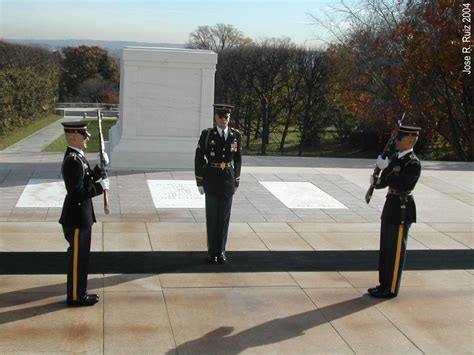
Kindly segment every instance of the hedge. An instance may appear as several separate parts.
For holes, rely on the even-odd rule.
[[[0,132],[6,132],[15,127],[22,126],[31,121],[42,117],[45,113],[53,111],[59,84],[59,54],[51,53],[44,49],[33,47],[18,45],[0,41]]]

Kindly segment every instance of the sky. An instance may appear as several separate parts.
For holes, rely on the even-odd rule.
[[[187,43],[190,33],[200,26],[221,23],[232,25],[249,37],[255,40],[272,37],[289,37],[294,43],[310,46],[319,46],[324,41],[330,40],[329,32],[313,24],[311,14],[319,17],[328,15],[340,17],[334,7],[340,7],[340,0],[292,1],[286,0],[235,0],[231,1],[223,0],[204,1],[198,0],[24,0],[0,0],[0,39],[78,39],[111,40],[164,43]],[[345,0],[347,4],[358,0]]]

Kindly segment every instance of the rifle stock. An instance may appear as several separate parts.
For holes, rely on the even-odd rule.
[[[98,120],[99,142],[99,143],[100,165],[106,175],[106,162],[104,156],[104,142],[102,128],[102,114],[98,108],[97,113]],[[110,214],[109,200],[108,197],[108,190],[104,190],[103,194],[104,204],[104,213],[106,214]]]
[[[370,185],[365,195],[365,200],[367,204],[369,204],[375,188],[375,182],[378,177],[380,170],[378,167],[376,167],[372,175],[374,178],[374,183]]]
[[[387,156],[394,141],[397,133],[397,129],[401,126],[405,116],[405,112],[404,112],[401,118],[397,123],[397,127],[393,130],[389,139],[387,142],[381,155],[384,159]],[[376,165],[372,174],[373,178],[373,182],[369,187],[365,195],[365,200],[367,204],[369,204],[375,188],[375,185],[381,171],[379,167]]]

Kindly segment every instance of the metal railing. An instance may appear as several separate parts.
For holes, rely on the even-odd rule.
[[[74,117],[89,118],[94,117],[92,118],[97,118],[97,112],[96,110],[92,111],[68,111],[61,109],[60,110],[56,110],[56,112],[64,117],[64,118],[69,117]],[[101,110],[100,112],[102,113],[104,118],[119,118],[119,112],[115,111]]]
[[[82,105],[79,107],[73,105],[76,103],[61,103],[63,107],[57,105],[55,109],[55,113],[64,117],[79,117],[83,118],[92,117],[97,117],[97,110],[99,109],[103,114],[104,118],[119,118],[119,110],[117,106],[109,108],[107,104],[94,104],[90,104],[86,108],[85,103],[79,103]]]
[[[94,103],[74,102],[60,102],[56,103],[56,109],[65,108],[93,108],[97,109],[98,108],[102,108],[111,110],[116,109],[118,110],[119,105],[118,104],[98,103]]]

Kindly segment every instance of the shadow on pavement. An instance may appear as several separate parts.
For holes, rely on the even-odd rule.
[[[378,250],[342,250],[336,251],[322,250],[320,251],[232,251],[226,253],[229,262],[224,265],[209,265],[206,261],[207,253],[198,251],[173,251],[135,252],[131,251],[115,252],[90,252],[89,274],[149,274],[172,273],[192,273],[253,272],[323,271],[365,271],[378,270]],[[0,252],[0,274],[63,274],[66,263],[66,252]],[[445,249],[443,250],[408,250],[405,265],[405,270],[474,269],[474,249]]]
[[[175,349],[168,352],[167,355],[175,354],[175,352],[185,354],[239,354],[245,350],[251,348],[280,342],[303,335],[305,331],[312,328],[347,316],[377,305],[386,300],[374,299],[367,295],[363,296],[320,308],[287,317],[275,319],[258,325],[240,332],[233,335],[229,335],[235,328],[231,326],[222,326],[204,335],[200,338],[188,341],[180,345]],[[223,320],[224,324],[226,320],[224,316]]]
[[[15,307],[49,298],[55,296],[64,295],[64,301],[50,303],[43,305],[16,309],[3,312],[0,312],[0,324],[4,324],[30,318],[36,316],[53,312],[66,308],[66,283],[60,283],[51,285],[29,288],[0,294],[0,310],[9,307]],[[89,280],[88,285],[89,290],[98,288],[100,289],[117,285],[123,283],[149,277],[154,275],[141,274],[143,275],[135,275],[124,278],[123,275],[116,275],[93,279]]]

